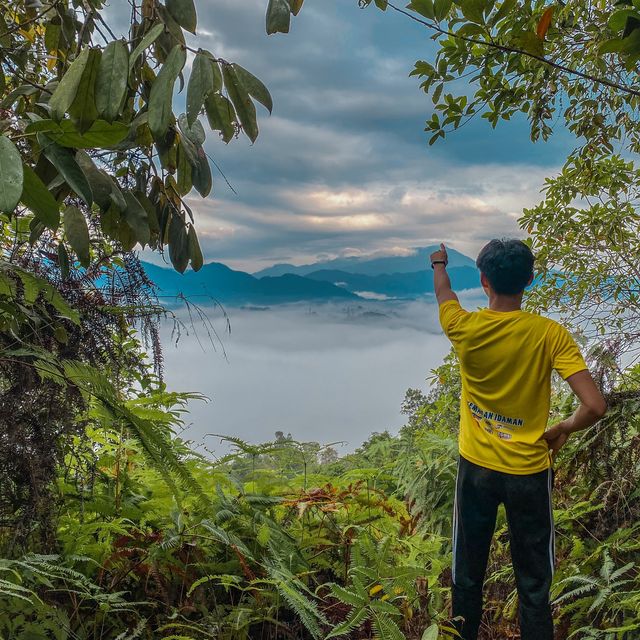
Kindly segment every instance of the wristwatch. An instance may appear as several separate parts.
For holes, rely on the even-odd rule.
[[[436,268],[433,266],[436,264],[444,264],[446,267],[447,263],[445,260],[434,260],[436,261],[432,261],[431,264],[432,269]]]

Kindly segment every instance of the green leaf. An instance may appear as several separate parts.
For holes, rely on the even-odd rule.
[[[33,217],[29,223],[29,228],[30,232],[29,237],[29,243],[32,248],[40,238],[46,229],[45,225],[37,218]]]
[[[187,89],[186,110],[189,127],[196,120],[204,104],[206,96],[214,89],[214,76],[213,65],[210,58],[200,50],[199,50],[194,60],[190,77]]]
[[[423,633],[421,640],[438,640],[439,636],[439,628],[437,623],[434,623],[427,628]]]
[[[640,29],[634,29],[628,36],[623,39],[621,47],[621,53],[632,56],[640,53]]]
[[[191,190],[193,185],[192,178],[192,166],[187,155],[184,145],[184,142],[181,142],[178,148],[177,157],[177,185],[178,191],[181,196],[186,196]]]
[[[0,108],[6,109],[12,106],[16,101],[19,97],[32,95],[38,92],[37,88],[30,85],[20,85],[15,89],[8,93],[0,102]]]
[[[118,117],[125,95],[127,87],[129,64],[129,57],[127,47],[121,39],[109,43],[103,53],[100,62],[96,84],[96,105],[99,116],[110,122]]]
[[[222,73],[218,62],[210,52],[205,51],[205,55],[210,57],[213,75],[213,92],[220,92],[222,89]]]
[[[30,124],[25,129],[25,133],[40,132],[46,133],[49,138],[61,146],[79,149],[99,148],[101,149],[114,147],[127,137],[130,128],[125,124],[120,122],[109,123],[104,120],[96,120],[85,134],[80,134],[71,120],[66,119],[58,123],[50,119],[38,121]]]
[[[212,130],[216,130],[221,131],[223,140],[226,144],[233,138],[235,131],[233,124],[236,114],[231,102],[224,96],[219,93],[212,93],[205,99],[205,108],[209,124]]]
[[[190,225],[188,232],[188,247],[190,260],[192,269],[197,272],[203,267],[203,256],[194,226]]]
[[[149,243],[150,233],[147,211],[136,198],[132,192],[125,191],[124,196],[127,206],[124,215],[124,219],[133,231],[136,239],[142,247]]]
[[[453,4],[453,0],[434,0],[434,11],[436,20],[440,21],[444,19],[448,14]]]
[[[23,172],[24,177],[23,190],[20,200],[43,224],[53,230],[57,230],[60,223],[60,213],[58,203],[41,180],[29,166],[23,165]]]
[[[134,191],[134,196],[143,207],[147,214],[147,223],[150,234],[149,246],[155,246],[160,232],[160,230],[158,219],[158,215],[156,211],[156,207],[146,194],[140,191]]]
[[[599,54],[614,53],[620,53],[625,45],[625,41],[620,38],[614,38],[604,42],[599,46],[598,50]]]
[[[189,252],[189,244],[184,222],[181,217],[172,211],[171,219],[169,225],[169,255],[173,266],[179,272],[183,274],[188,265],[190,257]]]
[[[48,22],[46,26],[45,35],[45,47],[48,52],[53,52],[57,51],[59,45],[61,30],[61,25],[53,22]]]
[[[197,148],[197,160],[195,164],[192,164],[192,171],[191,176],[193,183],[193,185],[202,197],[207,197],[212,189],[212,177],[209,163],[203,148],[201,146]]]
[[[466,19],[476,24],[484,24],[484,16],[485,0],[465,0],[460,5],[461,11]]]
[[[108,209],[112,202],[112,193],[114,189],[114,184],[110,176],[98,169],[91,158],[83,151],[76,152],[76,160],[81,169],[89,182],[94,201],[104,210]]]
[[[434,19],[435,17],[434,7],[433,0],[412,0],[408,6],[409,9],[412,10],[429,19]]]
[[[185,138],[188,138],[194,145],[202,145],[206,139],[206,135],[202,126],[199,120],[195,120],[192,127],[189,124],[185,114],[181,114],[178,118],[178,125]]]
[[[79,83],[77,87],[75,97],[71,105],[68,110],[70,116],[79,132],[83,133],[88,130],[98,117],[98,114],[95,101],[96,95],[96,80],[101,58],[101,51],[98,49],[89,49],[88,59]]]
[[[13,212],[19,201],[23,190],[23,168],[21,155],[16,147],[10,139],[4,135],[0,135],[0,211],[9,213]]]
[[[271,113],[273,109],[273,104],[271,96],[266,86],[255,76],[239,65],[233,63],[232,66],[239,81],[249,95],[262,104]]]
[[[86,66],[89,59],[89,48],[85,48],[72,63],[65,73],[51,96],[48,104],[51,117],[55,120],[61,120],[70,107],[74,100]]]
[[[517,2],[517,0],[504,0],[497,11],[492,15],[490,17],[489,21],[489,25],[492,26],[496,24],[501,20],[507,16],[509,12],[513,9]]]
[[[231,65],[225,64],[223,67],[223,74],[225,86],[232,102],[243,130],[252,142],[256,141],[258,134],[258,130],[255,107],[247,91],[240,82],[236,74],[235,70]]]
[[[280,32],[281,33],[289,33],[291,14],[291,8],[287,0],[269,0],[266,17],[266,31],[269,35]]]
[[[291,11],[295,17],[296,16],[297,16],[301,9],[303,5],[304,0],[289,0],[290,4]]]
[[[164,24],[158,23],[149,30],[132,52],[129,58],[129,71],[131,71],[137,59],[143,52],[145,50],[154,43],[157,38],[162,34],[165,29]]]
[[[542,57],[544,54],[544,42],[535,32],[523,32],[515,37],[513,42],[517,47],[530,54],[535,56]]]
[[[195,7],[193,0],[166,0],[166,7],[169,13],[179,25],[191,33],[195,33],[197,24],[197,17]]]
[[[90,186],[87,179],[74,157],[73,152],[69,149],[58,145],[52,141],[44,134],[40,133],[36,136],[45,156],[60,173],[72,190],[82,198],[89,207],[93,203],[93,198]]]
[[[173,119],[172,103],[174,84],[186,61],[186,51],[181,45],[176,45],[169,54],[151,89],[149,101],[148,116],[148,125],[155,140],[163,139]]]
[[[58,246],[58,261],[61,272],[61,275],[64,280],[68,278],[70,274],[70,262],[69,257],[63,242],[61,241]]]
[[[614,31],[620,31],[624,28],[628,19],[633,18],[640,20],[640,13],[633,9],[620,9],[611,14],[608,20],[608,27]]]
[[[77,207],[70,205],[65,209],[64,216],[64,227],[65,235],[82,266],[86,268],[90,265],[90,256],[89,251],[90,243],[88,227],[84,215]]]

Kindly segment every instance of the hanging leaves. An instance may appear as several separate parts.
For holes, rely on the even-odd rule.
[[[195,7],[193,0],[166,0],[166,8],[175,21],[182,27],[191,33],[195,33],[197,24],[197,17]]]
[[[435,20],[439,21],[443,20],[448,14],[453,4],[453,0],[434,0],[434,8]]]
[[[186,61],[186,53],[182,45],[176,45],[171,51],[151,89],[149,101],[148,118],[148,125],[155,140],[159,140],[164,137],[173,119],[172,103],[174,84]]]
[[[266,86],[255,76],[239,65],[233,63],[232,66],[238,80],[250,96],[259,102],[271,113],[273,109],[273,104],[271,96]]]
[[[147,213],[145,209],[136,198],[132,192],[126,191],[124,196],[127,206],[124,212],[124,219],[133,231],[136,239],[142,247],[149,243],[150,237],[150,232]]]
[[[132,52],[129,58],[129,70],[130,72],[137,60],[144,51],[155,42],[158,37],[162,34],[165,29],[164,24],[160,23],[155,25],[147,32],[139,43]]]
[[[410,9],[429,19],[434,19],[435,17],[434,7],[433,0],[412,0],[409,5]]]
[[[94,200],[102,210],[108,209],[114,201],[114,191],[120,191],[115,186],[112,178],[102,171],[98,169],[88,154],[83,151],[76,152],[76,161],[85,175],[89,183]],[[121,211],[125,208],[124,200],[120,193]]]
[[[26,134],[37,132],[46,133],[51,140],[62,146],[79,149],[100,148],[110,148],[115,146],[125,139],[129,133],[129,127],[123,123],[117,122],[111,124],[103,120],[96,120],[86,133],[80,134],[71,120],[65,119],[58,123],[50,118],[45,120],[39,120],[28,125],[25,130]]]
[[[85,218],[81,211],[75,206],[71,205],[66,208],[64,214],[64,229],[65,235],[69,243],[76,254],[81,265],[86,268],[89,266],[90,260],[89,248],[90,246],[89,232]]]
[[[207,197],[212,189],[212,178],[211,171],[207,157],[202,147],[197,147],[197,159],[194,165],[192,165],[192,174],[191,174],[193,185],[202,197]]]
[[[90,186],[86,177],[76,161],[73,153],[70,149],[59,146],[44,134],[38,134],[38,140],[45,156],[58,171],[73,191],[77,194],[90,206],[93,202],[93,198]]]
[[[185,227],[184,220],[176,212],[172,212],[168,230],[169,240],[169,255],[173,266],[179,273],[184,273],[188,265],[190,257],[188,236]]]
[[[89,58],[89,48],[84,48],[68,69],[58,84],[51,97],[48,104],[50,113],[52,118],[57,121],[61,120],[70,107],[74,100]]]
[[[181,142],[177,151],[177,185],[178,193],[183,196],[188,194],[191,190],[193,185],[192,178],[192,166],[190,162],[183,142]]]
[[[204,148],[206,135],[201,116],[204,110],[209,124],[227,144],[242,130],[253,143],[258,136],[257,101],[272,113],[273,99],[264,83],[244,67],[219,60],[210,50],[198,49],[189,74],[184,73],[187,56],[185,42],[186,31],[196,32],[197,18],[194,0],[169,0],[141,4],[141,19],[133,25],[130,44],[123,38],[110,40],[106,23],[98,30],[100,7],[89,1],[94,13],[83,25],[71,11],[59,6],[40,16],[21,13],[11,16],[11,25],[0,15],[0,43],[17,67],[39,83],[47,83],[44,90],[24,79],[22,85],[8,74],[0,74],[0,108],[15,112],[23,138],[18,146],[10,134],[0,132],[0,211],[12,212],[20,202],[32,215],[25,217],[24,230],[33,246],[39,241],[45,229],[58,230],[65,206],[72,203],[84,216],[88,225],[92,210],[100,216],[106,238],[120,243],[125,252],[136,244],[160,246],[162,232],[168,241],[171,219],[192,214],[183,199],[195,188],[203,198],[210,194],[213,187],[212,170]],[[292,15],[300,13],[304,0],[266,0],[269,32],[288,31]],[[177,79],[186,90],[185,115],[176,120],[173,107]],[[85,265],[89,254],[79,244],[57,238],[58,251],[77,252]],[[67,210],[66,231],[78,237],[75,210]],[[154,171],[162,188],[146,195]],[[184,234],[195,248],[198,239],[185,225]],[[29,0],[29,7],[39,5],[39,0]],[[194,247],[196,266],[200,260]],[[120,186],[127,184],[128,196]]]
[[[188,247],[191,266],[194,271],[199,271],[202,267],[204,263],[203,254],[198,239],[196,231],[193,225],[190,225],[188,232]]]
[[[235,133],[235,129],[233,122],[236,116],[233,106],[227,98],[219,93],[212,93],[205,99],[205,109],[209,125],[212,130],[221,132],[223,141],[227,143],[232,139]]]
[[[63,242],[60,242],[57,249],[58,257],[58,262],[63,280],[65,280],[69,277],[70,273],[70,262],[68,254]]]
[[[71,105],[68,110],[69,115],[80,133],[87,131],[98,117],[98,113],[95,102],[96,96],[96,80],[101,58],[101,51],[98,49],[88,49],[88,59],[77,87],[75,97]]]
[[[23,183],[23,191],[20,200],[43,224],[53,230],[57,230],[60,223],[60,213],[58,203],[41,180],[30,167],[24,164],[23,169],[24,180]]]
[[[187,90],[186,110],[188,122],[190,126],[196,119],[205,102],[205,98],[214,88],[214,76],[213,65],[210,57],[199,50],[194,60]]]
[[[253,143],[257,139],[258,133],[256,110],[247,90],[238,79],[235,69],[231,65],[225,64],[223,67],[223,74],[225,86],[232,102],[243,130]]]
[[[23,175],[22,160],[19,151],[10,139],[4,135],[0,135],[0,211],[9,213],[13,212],[19,201],[23,188]]]
[[[269,0],[266,17],[266,30],[269,35],[280,32],[281,33],[289,33],[291,14],[291,8],[287,0]]]
[[[118,40],[109,43],[103,53],[99,64],[95,98],[98,115],[110,123],[118,117],[126,93],[129,67],[129,57],[127,48],[123,41]]]
[[[485,0],[465,0],[460,6],[461,11],[466,19],[473,23],[481,25],[484,23],[484,11],[486,4]]]

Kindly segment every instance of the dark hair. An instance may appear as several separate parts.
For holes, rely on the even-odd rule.
[[[495,293],[506,295],[514,295],[523,291],[527,285],[533,273],[534,257],[530,249],[524,242],[514,239],[493,239],[486,245],[481,250],[476,261],[477,268],[485,275]]]

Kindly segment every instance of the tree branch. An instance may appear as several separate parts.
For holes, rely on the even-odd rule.
[[[443,35],[447,35],[454,38],[473,44],[481,45],[508,53],[518,54],[538,61],[548,66],[563,72],[583,78],[592,82],[602,84],[609,87],[634,96],[640,96],[640,91],[611,81],[605,78],[594,76],[572,68],[562,64],[556,63],[542,56],[538,56],[520,48],[503,45],[493,42],[484,41],[455,33],[442,28],[435,23],[424,20],[401,8],[389,2],[387,6],[395,11],[424,26]]]

